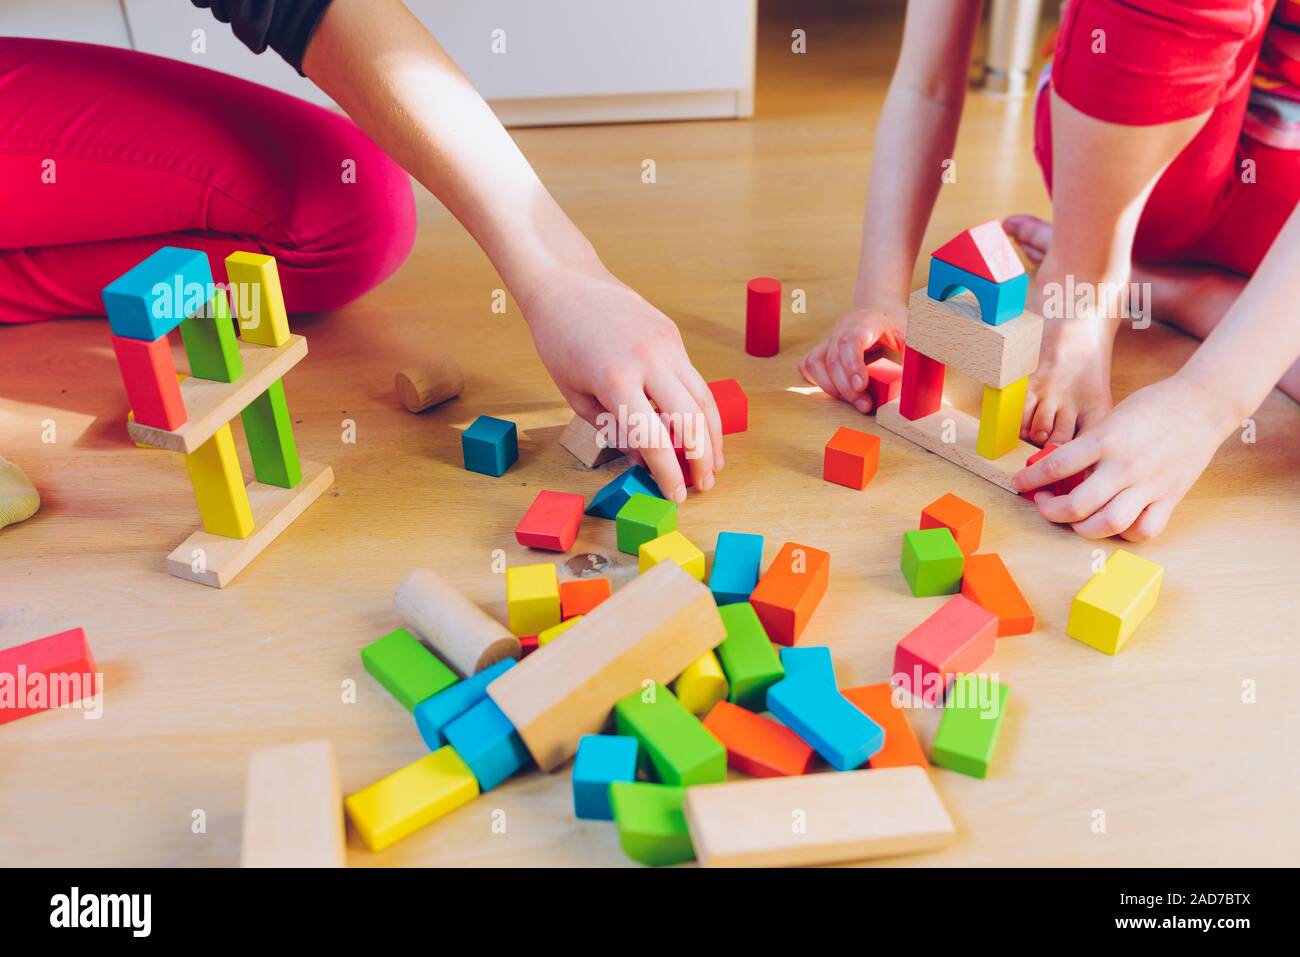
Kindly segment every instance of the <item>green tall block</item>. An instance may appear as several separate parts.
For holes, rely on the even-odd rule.
[[[649,866],[663,866],[694,860],[695,853],[683,812],[685,788],[640,782],[613,782],[609,788],[610,803],[622,848],[632,859]]]
[[[960,592],[965,558],[948,527],[905,531],[903,539],[900,567],[914,596],[920,597],[953,594]]]
[[[192,376],[202,379],[233,383],[243,375],[243,365],[237,346],[234,324],[229,311],[229,302],[224,291],[218,290],[204,309],[188,317],[179,324]]]
[[[719,606],[718,610],[726,631],[726,638],[716,650],[730,688],[730,701],[749,710],[759,712],[766,710],[767,688],[784,677],[784,669],[776,649],[769,639],[752,605],[747,601]]]
[[[723,781],[726,777],[726,749],[703,725],[698,718],[687,710],[667,687],[656,683],[651,697],[649,689],[638,690],[617,703],[614,710],[618,734],[633,736],[642,744],[642,767],[667,785],[686,786]]]
[[[265,484],[286,488],[294,488],[301,479],[301,471],[282,381],[278,380],[241,412],[246,440],[257,480]]]
[[[399,628],[361,649],[362,662],[366,670],[408,710],[413,710],[420,703],[459,681],[455,673],[404,628]]]
[[[933,742],[931,757],[932,763],[977,778],[986,778],[1009,697],[1009,686],[979,674],[961,674],[956,676],[948,693],[940,723]]]
[[[638,555],[640,546],[645,543],[675,530],[677,526],[677,509],[675,503],[657,497],[635,492],[615,515],[617,548],[627,554]]]

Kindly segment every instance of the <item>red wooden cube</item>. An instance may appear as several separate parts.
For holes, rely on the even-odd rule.
[[[528,547],[560,552],[568,552],[576,539],[582,519],[585,501],[582,495],[541,490],[516,528],[516,538],[520,544]]]
[[[723,435],[747,431],[748,425],[748,398],[735,378],[708,383],[718,409],[721,421]]]
[[[866,369],[868,374],[867,388],[876,409],[889,402],[899,397],[901,393],[903,369],[901,365],[886,357],[880,357],[866,364]]]
[[[825,446],[823,477],[826,481],[860,490],[865,488],[876,473],[878,466],[880,443],[879,437],[841,426]]]

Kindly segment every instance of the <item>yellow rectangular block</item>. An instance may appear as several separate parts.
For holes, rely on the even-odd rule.
[[[1158,598],[1163,578],[1163,566],[1122,549],[1118,549],[1107,559],[1103,570],[1093,575],[1073,599],[1066,634],[1112,656],[1118,652],[1153,608]]]
[[[690,712],[697,715],[707,713],[720,701],[726,698],[729,692],[729,684],[715,652],[709,651],[686,668],[673,684],[672,689],[681,704]]]
[[[345,798],[345,805],[349,818],[370,851],[378,852],[477,797],[480,791],[475,776],[456,751],[449,744]]]
[[[658,563],[667,559],[674,560],[693,577],[700,581],[705,579],[705,555],[679,531],[675,530],[639,545],[639,569],[642,574]]]
[[[976,450],[979,455],[987,459],[997,459],[1014,449],[1018,443],[1027,390],[1027,376],[1001,388],[984,387]]]
[[[269,255],[241,251],[232,254],[225,259],[228,280],[232,287],[231,299],[234,304],[242,339],[248,342],[277,347],[283,345],[289,337],[288,321],[275,259]]]
[[[537,639],[539,647],[547,644],[551,641],[558,637],[584,617],[581,615],[575,615],[574,617],[564,621],[559,624],[546,629],[537,634]]]
[[[220,428],[194,452],[184,456],[204,529],[209,534],[239,539],[247,538],[254,529],[253,514],[242,475],[229,423]]]
[[[539,635],[545,630],[561,622],[561,615],[558,577],[554,565],[546,563],[509,567],[506,572],[506,585],[509,628],[517,636]]]

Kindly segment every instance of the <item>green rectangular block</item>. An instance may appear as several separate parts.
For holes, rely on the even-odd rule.
[[[784,677],[784,670],[778,652],[769,639],[752,605],[747,601],[719,606],[718,610],[726,631],[726,638],[716,650],[730,687],[729,701],[754,712],[766,711],[767,688]]]
[[[613,782],[609,788],[609,799],[621,846],[631,859],[650,866],[663,866],[694,860],[695,853],[682,808],[686,789],[682,787],[636,782]]]
[[[642,766],[648,772],[652,772],[666,785],[685,786],[724,781],[726,776],[726,749],[703,725],[698,718],[687,710],[667,687],[655,682],[652,688],[643,688],[619,701],[614,708],[617,733],[635,737],[642,746]]]
[[[988,677],[975,674],[959,674],[955,678],[948,694],[940,723],[933,742],[931,757],[932,763],[977,778],[986,778],[1009,697],[1009,687]]]
[[[960,591],[965,558],[948,527],[929,528],[904,532],[900,564],[901,570],[914,596],[919,597],[955,594]]]
[[[634,493],[618,512],[615,518],[618,550],[636,556],[641,545],[677,529],[677,510],[674,502],[641,493]]]
[[[234,324],[229,309],[229,302],[224,291],[218,290],[204,308],[183,320],[179,325],[192,376],[213,381],[234,382],[243,375],[242,360],[238,350]]]
[[[423,701],[453,685],[459,680],[456,674],[404,628],[399,628],[362,648],[361,655],[364,668],[408,710],[412,710]]]
[[[257,481],[282,488],[294,488],[301,480],[302,475],[282,381],[278,380],[241,412],[245,436]]]

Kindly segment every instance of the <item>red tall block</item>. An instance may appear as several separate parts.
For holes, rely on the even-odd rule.
[[[97,668],[83,630],[76,628],[0,651],[0,688],[7,685],[12,694],[0,694],[0,725],[36,712],[67,705],[96,694],[98,690]]]
[[[769,357],[777,355],[780,349],[781,285],[779,281],[771,278],[756,278],[749,281],[747,288],[746,334],[745,349],[748,354],[759,357]]]
[[[186,422],[186,414],[167,337],[163,335],[152,341],[110,336],[130,405],[137,423],[169,430],[174,430]]]
[[[541,490],[516,528],[516,538],[521,545],[533,548],[562,552],[568,551],[576,540],[582,519],[585,500],[581,495]]]
[[[903,373],[899,411],[904,418],[915,420],[938,411],[941,405],[945,371],[943,363],[907,347],[904,354]]]

